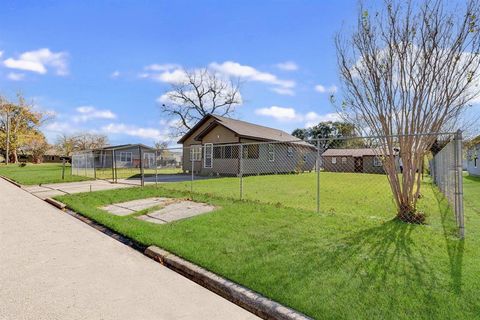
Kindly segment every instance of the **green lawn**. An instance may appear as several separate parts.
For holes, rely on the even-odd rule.
[[[28,163],[26,166],[22,167],[17,164],[1,165],[0,163],[0,175],[5,176],[23,185],[32,185],[52,183],[69,182],[90,180],[90,178],[79,176],[71,175],[71,169],[70,165],[66,165],[65,175],[65,179],[62,181],[62,164],[55,163],[35,164]]]
[[[320,172],[320,207],[321,211],[332,214],[349,214],[367,217],[374,219],[390,219],[395,208],[395,204],[390,194],[390,188],[386,176],[378,174],[367,174]],[[259,201],[275,205],[280,204],[284,206],[309,210],[316,210],[317,203],[316,199],[317,191],[316,187],[317,179],[317,173],[304,173],[300,174],[251,176],[243,177],[243,198],[247,200]],[[193,188],[194,192],[236,199],[240,198],[240,182],[238,177],[232,178],[218,178],[194,181]],[[429,198],[419,203],[419,209],[427,213],[436,211],[433,192],[423,192],[424,196]],[[184,182],[163,184],[167,189],[190,191],[191,181]],[[426,187],[430,187],[430,180],[427,176],[423,185]]]
[[[136,219],[132,216],[119,217],[108,214],[98,208],[102,205],[152,196],[189,197],[189,192],[152,186],[63,196],[58,198],[77,211],[113,229],[146,245],[155,244],[221,275],[315,318],[328,319],[471,319],[480,317],[480,179],[465,177],[466,240],[456,238],[453,215],[436,189],[426,182],[423,186],[421,205],[428,216],[428,225],[409,225],[390,219],[394,214],[388,195],[369,199],[379,191],[380,176],[356,175],[354,180],[349,179],[336,189],[333,181],[344,181],[332,175],[331,190],[322,190],[322,199],[326,202],[321,214],[313,213],[312,191],[298,190],[302,183],[298,178],[310,181],[311,176],[271,176],[251,177],[246,198],[268,200],[272,205],[255,201],[239,201],[197,193],[193,198],[218,206],[218,210],[208,214],[166,225],[156,225]],[[198,192],[201,185],[207,191],[221,187],[228,196],[235,179],[223,180],[195,181]],[[172,185],[168,188],[182,188],[183,184]],[[253,179],[259,179],[260,186],[254,186]],[[325,174],[324,188],[329,185]]]

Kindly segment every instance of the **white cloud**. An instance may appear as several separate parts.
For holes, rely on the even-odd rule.
[[[288,107],[270,106],[272,107],[256,109],[254,114],[271,117],[279,121],[286,121],[305,122],[305,127],[310,127],[319,123],[319,122],[332,121],[337,121],[341,120],[340,116],[336,113],[318,114],[313,111],[308,112],[304,114],[297,112],[294,108]]]
[[[54,69],[57,75],[68,75],[67,56],[67,52],[53,52],[46,48],[36,50],[25,52],[20,55],[18,59],[10,58],[3,61],[3,64],[8,68],[29,71],[41,74],[46,74],[49,68]]]
[[[4,51],[0,51],[0,59],[3,55]]]
[[[260,82],[272,85],[274,86],[273,91],[284,95],[293,95],[294,93],[293,89],[296,85],[295,81],[280,79],[276,76],[270,73],[260,71],[251,66],[243,65],[233,61],[227,61],[220,64],[215,62],[210,63],[208,67],[211,70],[215,72],[220,76],[226,79],[233,78],[239,78],[243,80]],[[155,81],[173,84],[176,84],[184,82],[188,80],[185,71],[181,66],[174,64],[154,64],[144,67],[145,72],[139,74],[139,77],[151,79]]]
[[[275,87],[271,89],[271,90],[281,95],[286,95],[293,96],[295,95],[295,91],[289,88]]]
[[[287,61],[280,63],[276,64],[276,67],[281,70],[286,71],[294,71],[298,70],[298,66],[295,62],[291,61]]]
[[[181,67],[180,65],[174,64],[152,64],[145,67],[144,68],[145,70],[150,71],[168,71],[174,69],[180,69]]]
[[[319,84],[314,87],[315,91],[322,93],[328,93],[332,94],[336,92],[339,89],[334,85],[332,85],[328,87],[324,86],[320,84]]]
[[[120,75],[120,71],[116,70],[115,71],[111,73],[110,77],[116,79],[114,78],[118,78]]]
[[[139,138],[150,139],[154,141],[165,140],[169,141],[170,138],[167,132],[163,132],[157,129],[153,128],[137,127],[137,126],[122,124],[124,123],[111,123],[102,127],[100,130],[106,134],[122,134]]]
[[[298,120],[299,116],[293,108],[288,108],[276,106],[270,106],[272,107],[256,109],[254,114],[272,117],[276,119],[276,120],[283,121]]]
[[[92,106],[83,106],[76,108],[76,110],[77,114],[72,117],[73,121],[77,123],[80,122],[86,122],[92,119],[114,119],[117,117],[116,116],[112,111],[108,110],[99,110]]]
[[[274,75],[270,73],[258,71],[258,70],[250,66],[246,65],[242,65],[236,62],[232,61],[227,61],[220,64],[214,62],[209,65],[212,69],[217,71],[228,76],[241,78],[252,81],[256,81],[279,86],[285,88],[293,88],[297,84],[292,80],[283,80],[278,78]]]
[[[321,115],[316,113],[316,112],[311,111],[304,115],[303,119],[305,122],[305,127],[310,127],[315,125],[319,123],[319,122],[334,121],[339,121],[341,120],[340,116],[336,113],[329,113]]]
[[[13,81],[20,81],[24,79],[25,75],[24,73],[20,73],[10,72],[9,74],[8,72],[7,78]]]
[[[72,133],[76,131],[77,129],[76,127],[67,122],[54,121],[49,123],[45,125],[45,130],[50,132],[57,133]]]

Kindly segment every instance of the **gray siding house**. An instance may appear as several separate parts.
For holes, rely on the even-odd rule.
[[[299,172],[310,171],[314,170],[316,159],[316,147],[303,141],[283,131],[242,121],[214,115],[207,115],[179,140],[178,144],[183,144],[183,154],[182,167],[184,172],[193,172],[203,175],[218,175],[233,176],[239,174],[241,165],[243,174],[248,175]]]
[[[469,149],[467,151],[467,170],[469,174],[469,175],[476,176],[480,177],[480,162],[479,158],[480,154],[480,143],[477,143]]]
[[[112,168],[112,159],[114,155],[116,160],[115,164],[116,168],[140,168],[141,159],[140,154],[142,154],[142,164],[143,168],[155,168],[155,149],[142,144],[127,144],[125,145],[110,146],[103,148],[94,150],[94,159],[96,168]]]

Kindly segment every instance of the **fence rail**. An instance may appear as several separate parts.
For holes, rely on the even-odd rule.
[[[181,147],[156,150],[142,146],[126,147],[122,149],[111,149],[91,150],[74,154],[72,158],[72,174],[81,175],[120,183],[145,184],[161,184],[166,188],[191,192],[193,198],[198,193],[230,198],[252,200],[284,205],[306,210],[333,214],[342,213],[356,214],[373,219],[389,217],[397,210],[389,182],[392,178],[391,173],[398,177],[399,184],[403,186],[404,168],[412,168],[410,161],[412,150],[402,150],[402,145],[409,143],[425,145],[420,152],[422,161],[414,166],[416,172],[413,177],[422,176],[422,184],[433,182],[445,196],[453,211],[460,236],[464,236],[462,185],[462,146],[461,133],[429,133],[413,135],[346,137],[308,140],[277,141],[230,143],[195,143]],[[420,208],[423,202],[418,199]]]

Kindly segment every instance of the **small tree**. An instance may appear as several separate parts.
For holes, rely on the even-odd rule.
[[[35,133],[31,133],[25,141],[23,146],[25,150],[30,152],[32,156],[32,163],[40,163],[43,161],[43,157],[45,153],[50,147],[46,140],[44,135],[38,131]]]
[[[240,87],[240,83],[225,78],[208,69],[201,69],[192,71],[184,70],[184,76],[182,80],[171,84],[171,89],[165,94],[161,109],[163,112],[172,118],[179,121],[176,134],[182,134],[191,129],[200,119],[209,114],[216,114],[222,116],[229,116],[235,111],[235,107],[241,103]]]
[[[385,0],[383,10],[372,14],[361,4],[355,31],[348,39],[339,34],[336,38],[337,55],[342,87],[343,100],[339,111],[347,118],[357,123],[359,127],[368,128],[373,135],[383,136],[379,145],[385,157],[384,165],[397,208],[397,217],[406,222],[423,222],[423,215],[416,212],[416,206],[420,191],[421,176],[417,173],[420,169],[425,155],[435,141],[435,135],[425,135],[453,128],[471,100],[478,96],[480,37],[478,21],[480,13],[478,0],[468,0],[463,7],[446,6],[442,0],[427,0],[420,2],[393,0]],[[403,166],[403,175],[397,174],[395,166],[394,147],[399,147]],[[400,135],[397,140],[393,135]]]

